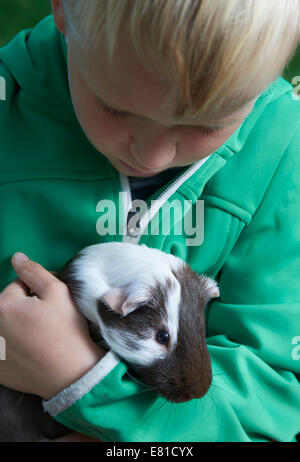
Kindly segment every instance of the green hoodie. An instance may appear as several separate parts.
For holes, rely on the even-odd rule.
[[[119,174],[86,138],[75,116],[68,87],[65,40],[55,27],[53,16],[48,16],[33,29],[21,32],[6,46],[0,49],[0,74],[5,80],[6,101],[0,101],[0,205],[1,215],[0,244],[1,290],[15,278],[9,259],[15,251],[21,250],[50,270],[60,270],[66,261],[87,245],[116,240],[145,244],[175,255],[188,262],[195,271],[214,277],[219,284],[221,296],[207,305],[207,342],[212,362],[213,383],[205,398],[178,404],[172,404],[130,377],[126,364],[110,351],[82,378],[42,405],[58,421],[77,431],[108,441],[194,442],[199,441],[294,441],[300,427],[300,209],[300,102],[293,94],[293,86],[280,77],[260,95],[253,110],[240,127],[225,144],[207,158],[189,167],[166,187],[154,195],[158,209],[152,208],[154,219],[168,199],[180,209],[185,201],[194,212],[200,200],[204,201],[204,240],[196,245],[187,245],[187,235],[174,233],[176,218],[171,222],[170,233],[146,233],[147,220],[143,225],[139,236],[126,236],[126,216],[130,203],[130,189],[127,177]],[[115,201],[118,231],[117,235],[99,233],[99,200]]]

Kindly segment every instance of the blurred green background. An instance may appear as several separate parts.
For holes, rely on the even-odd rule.
[[[50,0],[0,0],[0,17],[2,18],[1,22],[0,37],[0,46],[4,45],[20,31],[23,29],[32,27],[42,18],[51,13],[51,4]],[[300,45],[295,56],[285,71],[283,76],[292,83],[293,77],[300,76]]]
[[[0,37],[0,46],[2,46],[12,38],[21,30],[32,27],[42,18],[51,13],[51,0],[0,0],[0,16],[1,20]]]

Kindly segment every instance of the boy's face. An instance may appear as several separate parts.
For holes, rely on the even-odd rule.
[[[84,50],[77,39],[69,31],[65,34],[68,51],[68,64],[70,91],[75,112],[79,122],[88,139],[98,151],[102,153],[119,172],[129,176],[149,177],[169,168],[179,166],[186,166],[214,152],[225,143],[238,128],[253,108],[253,103],[220,122],[229,124],[215,134],[205,134],[200,127],[188,120],[176,121],[172,116],[175,104],[168,107],[163,105],[169,90],[164,84],[148,74],[139,66],[128,46],[124,45],[117,49],[116,65],[110,69],[105,49],[101,48],[95,53]],[[116,117],[102,109],[99,100],[114,109],[133,114]]]

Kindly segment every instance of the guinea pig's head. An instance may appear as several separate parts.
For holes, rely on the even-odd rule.
[[[122,289],[111,289],[98,302],[98,313],[101,319],[101,332],[109,348],[130,364],[138,375],[141,381],[153,388],[169,401],[179,403],[202,397],[207,393],[212,381],[211,362],[205,339],[206,331],[204,309],[209,300],[220,295],[216,282],[209,278],[195,273],[188,265],[184,264],[172,272],[166,281],[158,281],[151,287],[137,287],[132,293]]]

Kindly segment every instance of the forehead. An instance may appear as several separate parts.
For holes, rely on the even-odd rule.
[[[162,105],[162,103],[170,89],[167,84],[157,79],[144,70],[126,44],[119,45],[116,49],[116,58],[112,67],[110,66],[105,46],[100,44],[97,50],[89,50],[83,46],[79,46],[77,55],[80,68],[92,90],[100,96],[106,97],[107,102],[115,106],[120,106],[128,108],[137,109],[140,102],[151,111]]]
[[[76,49],[77,64],[90,90],[112,108],[118,110],[131,113],[140,117],[152,119],[166,126],[170,126],[178,124],[195,125],[195,120],[185,118],[180,120],[173,117],[176,103],[169,98],[170,90],[170,84],[159,79],[144,69],[139,63],[130,47],[123,42],[116,47],[115,62],[110,66],[105,46],[100,44],[96,51],[90,50],[77,42]],[[218,120],[218,125],[225,126],[240,122],[240,124],[254,106],[255,99],[233,114]]]

